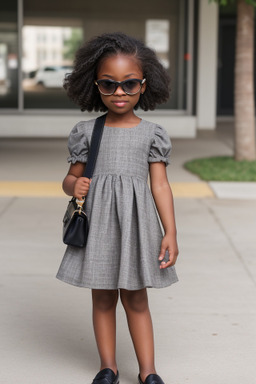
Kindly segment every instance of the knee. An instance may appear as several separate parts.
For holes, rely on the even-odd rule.
[[[92,295],[93,305],[95,309],[105,312],[110,310],[116,307],[118,299],[118,291],[116,290],[92,290]]]
[[[120,296],[122,304],[126,312],[127,311],[131,311],[139,313],[144,312],[148,310],[148,302],[147,293],[145,289],[137,291],[133,291],[121,290],[120,292]]]

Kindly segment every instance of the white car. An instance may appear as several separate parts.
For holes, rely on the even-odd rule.
[[[66,74],[72,72],[73,68],[72,66],[46,66],[44,67],[39,69],[36,74],[35,76],[35,80],[36,84],[39,84],[49,88],[53,87],[53,88],[57,87],[58,88],[63,86],[63,81],[65,77]]]

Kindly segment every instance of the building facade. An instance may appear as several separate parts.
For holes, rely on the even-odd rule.
[[[70,2],[63,0],[36,2],[32,0],[9,0],[0,4],[0,137],[65,137],[78,120],[88,119],[97,114],[81,112],[67,97],[62,87],[62,80],[66,73],[71,71],[74,52],[81,43],[93,36],[106,32],[121,31],[144,40],[146,44],[155,50],[160,60],[169,72],[171,77],[171,96],[169,101],[155,110],[146,113],[146,118],[162,124],[172,137],[195,137],[198,129],[215,129],[216,123],[217,78],[218,6],[214,3],[209,4],[208,0],[160,0],[156,1],[144,0],[118,3],[114,0],[102,1],[74,0]],[[145,112],[139,111],[139,116],[144,117]]]

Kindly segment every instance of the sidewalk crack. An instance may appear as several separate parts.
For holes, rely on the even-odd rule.
[[[14,203],[17,199],[17,197],[12,197],[3,208],[0,212],[0,217],[2,217],[9,209]]]
[[[219,227],[223,232],[224,233],[229,244],[234,253],[242,266],[244,270],[254,285],[255,287],[256,285],[256,281],[254,276],[251,272],[246,263],[242,255],[238,250],[235,245],[231,237],[216,214],[215,214],[214,210],[203,201],[201,199],[201,203],[208,209],[208,211],[212,216],[214,220]]]

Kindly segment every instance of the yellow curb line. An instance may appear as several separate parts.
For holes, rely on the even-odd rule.
[[[67,197],[62,190],[62,182],[42,182],[14,181],[2,181],[0,184],[0,196],[31,197]]]
[[[170,183],[173,193],[174,197],[189,198],[198,198],[211,197],[215,197],[215,195],[213,191],[208,184],[209,183],[203,182],[173,182],[175,183]]]
[[[65,197],[67,198],[66,194],[62,191],[62,182],[47,182],[11,181],[0,181],[0,196],[5,197],[15,196],[16,197]],[[212,190],[206,182],[176,182],[170,183],[173,193],[174,197],[183,198],[196,198],[211,197],[215,197],[215,196]]]

